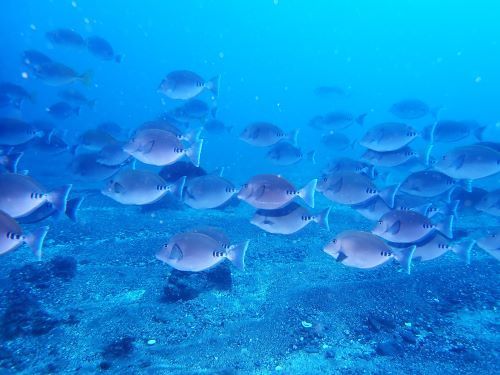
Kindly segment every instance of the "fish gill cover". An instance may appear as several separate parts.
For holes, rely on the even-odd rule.
[[[289,0],[229,1],[5,0],[0,5],[1,64],[0,75],[0,373],[269,374],[437,374],[492,374],[498,371],[500,222],[500,74],[500,41],[499,6],[489,1],[307,1]]]

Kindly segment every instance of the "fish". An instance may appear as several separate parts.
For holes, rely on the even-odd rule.
[[[97,156],[96,161],[101,164],[108,166],[123,166],[127,164],[131,161],[132,157],[127,153],[123,149],[123,143],[112,143],[105,145],[97,152]]]
[[[85,45],[85,41],[83,37],[78,33],[71,29],[63,28],[59,28],[45,33],[46,38],[53,44],[57,45],[73,47],[78,48],[83,48]]]
[[[230,200],[238,191],[231,182],[216,174],[210,174],[191,178],[187,181],[184,191],[184,203],[193,208],[198,209],[208,209],[220,207]]]
[[[78,149],[78,148],[82,147],[88,150],[95,151],[99,151],[108,146],[121,144],[114,137],[105,131],[97,129],[90,129],[80,134],[77,138],[77,142],[73,147],[72,152],[75,153]]]
[[[11,106],[18,109],[21,109],[22,104],[27,100],[34,102],[34,96],[27,91],[19,85],[7,82],[2,82],[0,85],[0,94],[4,99],[0,102],[2,102],[2,106]]]
[[[365,147],[371,150],[381,152],[394,151],[402,148],[419,136],[419,133],[411,126],[403,123],[389,122],[380,123],[370,128],[363,136],[359,142],[361,146]]]
[[[304,207],[294,202],[292,202],[284,207],[272,210],[260,209],[255,212],[249,223],[253,224],[267,232],[275,234],[293,234],[300,230],[313,221],[329,230],[329,224],[328,219],[331,208],[330,206],[317,214],[312,214]]]
[[[314,200],[317,181],[316,179],[311,180],[308,184],[301,189],[297,189],[287,180],[280,176],[269,174],[263,174],[254,176],[246,183],[242,187],[237,196],[240,199],[258,209],[277,209],[286,205],[296,197],[302,198],[307,205],[314,208]]]
[[[297,163],[304,159],[304,155],[301,150],[297,147],[287,142],[283,141],[272,146],[270,150],[266,153],[266,157],[270,160],[277,165],[283,165],[283,166],[296,164]],[[311,151],[306,155],[305,159],[315,164],[315,152]]]
[[[500,172],[500,152],[488,147],[480,145],[467,146],[457,147],[450,150],[443,155],[434,166],[434,169],[443,173],[452,178],[470,180],[474,180],[494,175]]]
[[[18,223],[23,224],[31,224],[39,222],[51,217],[57,218],[59,214],[52,203],[46,202],[34,211],[28,215],[23,216],[16,219]],[[77,212],[81,205],[84,199],[83,197],[77,197],[79,198],[68,199],[66,206],[65,214],[72,222],[77,222]]]
[[[188,122],[192,120],[198,120],[202,121],[210,117],[214,117],[217,109],[216,107],[210,107],[206,102],[199,99],[194,98],[188,100],[184,103],[168,112],[169,115],[181,121]]]
[[[334,174],[340,172],[354,172],[366,175],[367,176],[372,179],[375,178],[376,172],[373,165],[363,162],[345,157],[341,157],[333,160],[328,163],[327,167],[323,170],[323,174],[329,175],[330,174]]]
[[[90,53],[96,57],[102,60],[109,61],[114,61],[118,63],[122,61],[123,56],[115,53],[111,45],[108,41],[101,37],[97,36],[92,36],[87,38],[86,43],[87,48]]]
[[[177,99],[188,100],[198,95],[205,90],[209,90],[216,97],[218,96],[220,76],[216,76],[207,81],[197,74],[193,72],[185,70],[171,71],[161,82],[158,89],[159,92],[172,99]]]
[[[79,91],[75,89],[66,89],[58,92],[58,96],[65,101],[81,106],[84,105],[90,108],[93,108],[96,102],[96,100],[90,99],[87,98],[84,94]]]
[[[23,152],[14,152],[10,153],[0,153],[0,165],[7,171],[13,173],[17,173],[17,169],[19,161],[24,154]]]
[[[60,101],[46,108],[46,110],[50,115],[56,119],[60,120],[64,120],[69,118],[73,116],[78,116],[80,111],[80,107],[74,107],[69,104],[65,102]]]
[[[355,142],[352,142],[345,134],[338,132],[331,131],[327,134],[322,136],[321,141],[323,145],[329,149],[329,151],[336,152],[343,151],[354,148]]]
[[[418,99],[413,99],[405,99],[397,102],[392,105],[389,110],[393,115],[401,119],[405,120],[409,120],[418,119],[430,115],[436,117],[440,108],[432,109],[424,102]]]
[[[393,210],[383,215],[378,221],[375,227],[373,228],[372,233],[388,241],[396,243],[414,243],[436,232],[439,232],[451,240],[453,237],[452,227],[454,217],[450,215],[441,222],[434,224],[425,216],[417,212],[409,210]]]
[[[41,260],[42,254],[43,243],[49,229],[48,226],[41,227],[36,229],[31,233],[24,234],[22,229],[15,220],[4,212],[0,211],[0,255],[14,250],[24,244],[27,244],[32,250],[38,260]]]
[[[400,191],[411,195],[429,198],[436,197],[445,194],[449,195],[450,191],[456,187],[462,187],[465,189],[470,191],[470,183],[467,181],[459,180],[452,178],[441,172],[432,170],[425,170],[412,173],[403,180],[400,187]]]
[[[186,176],[187,181],[195,177],[207,175],[206,171],[203,168],[194,166],[192,163],[185,161],[179,161],[174,164],[169,165],[165,166],[160,170],[159,174],[162,178],[168,182],[171,182],[176,180],[183,176]]]
[[[3,117],[5,118],[0,118],[0,145],[11,146],[16,146],[21,145],[37,137],[42,137],[44,134],[44,132],[35,128],[34,126],[23,121],[11,118],[7,118]]]
[[[394,199],[399,187],[398,185],[389,186],[382,190],[378,190],[372,180],[365,175],[353,172],[340,172],[323,176],[318,182],[317,191],[321,192],[325,197],[337,203],[351,205],[356,205],[379,196],[389,207],[394,207]]]
[[[422,135],[425,140],[431,143],[447,143],[456,142],[467,138],[472,135],[478,140],[482,140],[484,130],[487,128],[474,121],[441,120],[424,128]]]
[[[105,121],[107,122],[100,123],[96,128],[96,130],[101,131],[107,133],[112,136],[116,139],[120,139],[123,136],[124,132],[122,128],[117,123],[110,121]]]
[[[323,251],[334,258],[338,262],[346,266],[363,269],[369,269],[377,267],[393,259],[397,260],[405,271],[410,275],[411,269],[411,260],[416,247],[412,245],[406,248],[400,249],[393,249],[384,242],[383,240],[369,232],[355,231],[346,231],[339,234],[324,247]]]
[[[453,242],[438,233],[432,239],[421,244],[416,245],[415,251],[413,255],[413,259],[423,261],[427,261],[435,259],[450,251],[454,252],[457,255],[467,264],[470,264],[471,251],[476,241],[473,240],[469,240],[462,242]]]
[[[495,258],[495,259],[500,260],[500,227],[496,228],[490,230],[489,233],[484,236],[479,238],[476,243],[478,246],[480,248]]]
[[[61,86],[76,82],[80,82],[88,86],[92,83],[92,72],[90,71],[80,74],[75,71],[71,68],[63,64],[53,61],[34,66],[34,70],[36,77],[46,84],[52,86]]]
[[[172,164],[184,156],[186,156],[195,166],[199,166],[201,153],[203,144],[203,139],[200,140],[185,148],[177,137],[171,133],[163,130],[155,129],[145,129],[137,132],[132,138],[124,147],[124,151],[128,153],[138,160],[146,164],[161,166]]]
[[[180,198],[182,195],[186,179],[184,176],[173,183],[168,183],[156,173],[143,170],[135,170],[127,169],[121,171],[114,175],[106,182],[106,186],[101,191],[102,194],[122,204],[131,205],[144,205],[153,203],[159,200],[169,192]]]
[[[215,134],[230,133],[233,127],[231,126],[226,126],[222,121],[215,119],[210,119],[203,124],[203,130],[207,131],[209,133]]]
[[[413,160],[420,158],[419,153],[413,150],[407,146],[401,148],[393,151],[389,151],[381,152],[367,149],[361,157],[362,159],[375,166],[380,167],[394,167],[399,166]]]
[[[51,203],[59,214],[66,212],[66,204],[72,185],[70,184],[62,186],[52,191],[49,191],[39,184],[36,180],[29,176],[18,174],[8,173],[0,175],[0,210],[14,218],[22,217],[31,213],[47,202]]]
[[[25,50],[22,55],[23,63],[34,71],[36,72],[40,66],[44,64],[51,63],[52,59],[43,53],[36,50]]]
[[[487,213],[494,216],[500,217],[500,188],[495,190],[487,193],[480,201],[476,203],[475,208],[480,211]]]
[[[349,127],[355,124],[362,125],[364,124],[364,121],[367,114],[364,113],[356,117],[352,113],[344,111],[334,111],[320,116],[316,116],[309,122],[309,126],[310,126],[316,129],[325,130],[331,130],[336,131],[344,129]]]
[[[71,173],[83,180],[88,181],[101,181],[111,177],[121,169],[122,165],[106,165],[98,162],[100,155],[97,153],[84,153],[75,156],[70,163],[69,166]]]
[[[142,124],[137,128],[136,132],[141,130],[150,129],[156,129],[163,130],[172,134],[180,140],[190,143],[198,140],[201,133],[202,129],[194,129],[182,130],[177,126],[169,121],[163,120],[157,120],[153,121],[149,121]]]
[[[297,144],[297,140],[298,130],[287,133],[277,126],[267,122],[254,122],[247,126],[240,135],[240,139],[253,146],[262,147],[266,147],[274,145],[283,140],[287,140],[294,144]]]
[[[314,94],[317,96],[323,97],[332,96],[338,96],[342,97],[347,95],[347,91],[342,88],[338,86],[320,86],[315,89],[314,90]]]
[[[177,234],[170,238],[168,242],[157,252],[156,258],[174,268],[181,271],[200,272],[214,267],[226,259],[228,259],[238,270],[244,270],[245,266],[245,255],[249,244],[249,240],[236,245],[231,245],[225,234],[220,231],[210,231],[203,230],[199,231],[191,231]]]

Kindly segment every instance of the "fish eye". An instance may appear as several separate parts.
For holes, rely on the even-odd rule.
[[[381,224],[379,225],[383,224],[383,221],[382,220],[378,220],[378,224]]]
[[[323,182],[327,182],[328,178],[327,177],[323,177]]]
[[[243,184],[243,188],[248,188],[248,183],[244,183],[246,184]]]
[[[443,155],[442,158],[442,160],[446,160],[446,155]]]
[[[337,239],[333,239],[332,242],[334,244],[338,243],[337,242]]]

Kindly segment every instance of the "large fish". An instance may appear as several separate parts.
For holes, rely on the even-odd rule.
[[[453,238],[452,226],[453,224],[453,216],[446,217],[445,220],[437,224],[433,224],[429,218],[417,212],[409,210],[394,210],[383,215],[378,221],[372,232],[372,233],[381,237],[388,241],[396,243],[413,243],[423,239],[427,236],[437,231],[449,238]]]
[[[163,130],[155,129],[145,129],[136,133],[133,137],[124,147],[124,151],[128,153],[143,163],[152,165],[161,166],[172,164],[178,160],[185,156],[189,158],[194,165],[199,166],[203,140],[200,140],[194,143],[189,147],[184,147],[179,139],[171,133]]]
[[[215,174],[210,174],[192,178],[187,181],[184,192],[184,202],[191,207],[197,209],[209,209],[218,207],[223,205],[231,199],[237,192],[233,184],[227,180]]]
[[[24,175],[7,173],[0,175],[0,210],[6,213],[11,217],[16,218],[27,215],[34,211],[47,202],[51,203],[60,214],[66,212],[66,202],[72,185],[65,185],[53,191],[48,191],[32,178]]]
[[[96,102],[96,100],[90,99],[87,98],[84,94],[79,91],[75,89],[64,89],[66,90],[59,91],[58,94],[59,97],[64,100],[72,103],[78,105],[84,105],[90,107],[88,108],[93,108]]]
[[[475,206],[476,209],[494,216],[500,217],[500,188],[490,192],[485,195]]]
[[[412,173],[405,178],[401,184],[400,191],[409,194],[416,196],[429,198],[438,196],[447,193],[452,189],[459,186],[463,187],[467,190],[470,190],[470,186],[467,182],[454,179],[441,172],[430,170],[425,170]]]
[[[393,249],[378,237],[368,232],[352,231],[347,231],[341,233],[324,247],[324,252],[333,257],[339,262],[347,266],[356,268],[367,269],[373,268],[381,265],[392,259],[396,259],[406,271],[410,275],[412,256],[415,250],[415,246],[410,246],[404,249]]]
[[[490,230],[488,234],[478,239],[476,243],[481,249],[485,251],[496,259],[500,261],[500,227]]]
[[[85,45],[85,41],[81,35],[75,31],[71,29],[63,28],[59,28],[54,30],[50,31],[45,34],[46,37],[52,44],[64,46],[68,46],[78,48],[83,48]]]
[[[363,146],[369,149],[380,152],[393,151],[400,149],[405,146],[419,136],[419,133],[409,125],[403,123],[389,122],[381,123],[374,126],[366,132],[359,142]]]
[[[405,99],[395,103],[391,106],[389,111],[394,115],[399,118],[406,120],[410,120],[417,119],[430,115],[436,117],[439,108],[435,109],[431,109],[426,103],[418,99]]]
[[[286,166],[295,164],[299,162],[304,159],[304,155],[301,149],[287,142],[279,142],[271,147],[271,149],[267,152],[266,157],[271,160],[274,164]],[[315,152],[311,151],[305,155],[306,157],[305,159],[312,162],[314,165],[315,161]]]
[[[80,107],[75,107],[65,102],[60,101],[46,108],[46,110],[50,115],[56,119],[60,120],[64,120],[69,118],[73,116],[78,116],[80,112]]]
[[[350,149],[354,147],[355,143],[350,140],[344,133],[331,131],[327,134],[322,136],[321,141],[322,143],[329,151],[334,152],[344,151]]]
[[[413,160],[420,158],[419,153],[413,150],[407,146],[405,146],[397,150],[381,152],[368,149],[364,153],[361,158],[373,165],[379,167],[394,167],[399,166]]]
[[[25,50],[23,53],[22,57],[23,59],[23,63],[29,67],[35,72],[41,65],[52,62],[52,59],[47,56],[44,54],[36,50]]]
[[[398,190],[398,185],[390,186],[382,190],[378,190],[372,180],[365,175],[353,172],[340,172],[324,176],[319,181],[317,188],[323,195],[334,202],[349,205],[356,205],[379,196],[389,207],[394,207],[394,198]]]
[[[314,117],[309,123],[309,127],[310,126],[317,129],[326,130],[331,130],[335,131],[347,128],[354,124],[363,125],[366,113],[360,115],[356,117],[352,113],[344,111],[333,111],[335,112],[330,112],[324,115]]]
[[[13,146],[21,145],[37,137],[42,137],[44,134],[44,132],[35,128],[34,126],[23,121],[11,118],[0,118],[0,145]]]
[[[287,133],[277,126],[267,122],[256,122],[247,126],[240,135],[240,139],[251,145],[259,147],[266,147],[274,145],[283,140],[287,140],[295,144],[297,143],[298,130]]]
[[[500,152],[492,148],[479,145],[472,145],[455,148],[445,153],[442,157],[434,166],[435,169],[447,175],[452,178],[459,179],[473,180],[486,177],[491,176],[500,172]]]
[[[220,77],[218,76],[206,81],[200,76],[193,72],[185,70],[171,72],[163,79],[159,86],[158,91],[170,98],[175,99],[181,99],[185,100],[190,99],[198,95],[205,90],[209,90],[217,98],[218,94]]]
[[[27,244],[31,248],[38,260],[40,260],[42,256],[42,252],[43,242],[50,227],[41,227],[32,232],[33,233],[24,234],[22,229],[15,220],[4,212],[0,211],[0,255],[4,254],[17,248],[23,244]]]
[[[69,166],[72,173],[85,181],[102,181],[112,176],[119,171],[122,165],[106,165],[98,161],[102,156],[98,153],[84,153],[74,157]]]
[[[244,270],[245,265],[244,261],[249,241],[236,245],[231,245],[228,238],[221,231],[211,230],[200,230],[176,234],[163,246],[156,256],[160,260],[166,263],[177,270],[184,271],[198,272],[212,268],[226,259],[230,260],[233,265],[240,270]]]
[[[152,129],[156,129],[163,130],[167,132],[171,133],[176,136],[180,140],[185,141],[189,143],[198,140],[202,129],[197,129],[181,130],[176,124],[166,120],[155,120],[146,122],[140,125],[136,131],[136,133],[141,130]]]
[[[51,61],[38,65],[34,66],[34,70],[36,77],[46,84],[52,86],[58,86],[65,85],[76,82],[81,82],[86,85],[90,85],[92,82],[92,74],[90,71],[80,74],[71,68],[61,63]]]
[[[20,86],[12,83],[4,82],[0,84],[0,95],[2,98],[0,106],[11,106],[20,110],[22,105],[26,100],[34,101],[34,96]]]
[[[181,198],[186,178],[182,177],[174,183],[168,183],[158,175],[150,171],[132,170],[123,170],[118,173],[108,180],[105,188],[101,191],[103,195],[107,196],[120,203],[131,205],[144,205],[153,203],[162,198],[165,194],[170,193],[175,195]]]
[[[122,56],[115,53],[111,45],[108,41],[101,37],[96,36],[92,36],[87,38],[86,43],[88,51],[93,55],[98,58],[102,60],[109,61],[114,61],[118,63],[122,61]]]
[[[309,206],[314,208],[314,199],[317,180],[315,179],[311,181],[304,187],[298,190],[289,182],[280,176],[267,174],[253,176],[241,189],[238,194],[238,198],[246,202],[256,208],[263,209],[278,209],[290,202],[296,197],[302,198]]]
[[[23,153],[21,152],[4,153],[0,152],[0,164],[6,171],[14,173],[17,173],[17,168],[19,161],[23,155]]]
[[[53,204],[49,202],[45,202],[44,204],[28,215],[23,216],[16,219],[17,222],[21,224],[30,224],[39,222],[51,217],[57,218],[59,216],[59,212],[55,208]],[[73,222],[77,222],[77,213],[84,199],[82,196],[77,198],[69,199],[66,205],[65,215]]]
[[[487,128],[474,121],[465,121],[441,120],[424,128],[423,134],[423,138],[431,143],[437,143],[441,142],[446,143],[456,142],[464,139],[473,134],[478,140],[482,140],[483,132]]]
[[[417,259],[423,261],[427,261],[435,259],[450,251],[454,252],[457,255],[468,265],[470,262],[470,258],[471,250],[475,243],[472,239],[464,242],[456,243],[451,242],[450,240],[438,233],[430,240],[422,244],[418,244],[413,255],[413,259]]]
[[[335,159],[328,163],[327,167],[322,172],[327,175],[342,172],[353,172],[363,174],[367,176],[372,179],[375,177],[376,173],[374,166],[367,163],[352,159],[344,157]]]
[[[328,219],[330,211],[330,207],[317,214],[312,214],[305,208],[294,202],[292,202],[285,207],[278,209],[270,210],[260,209],[256,211],[250,222],[269,233],[278,234],[291,234],[296,232],[303,228],[310,223],[313,222],[325,227],[329,231],[329,226]]]
[[[168,112],[168,114],[180,121],[188,122],[194,120],[204,120],[210,117],[210,116],[214,117],[216,112],[216,107],[210,107],[206,102],[199,99],[189,99],[188,101]]]

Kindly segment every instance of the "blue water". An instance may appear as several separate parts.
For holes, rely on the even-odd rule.
[[[72,183],[70,198],[84,197],[76,223],[65,217],[22,226],[28,232],[49,224],[41,262],[37,260],[25,245],[0,257],[0,374],[76,373],[159,374],[436,374],[492,374],[499,370],[499,260],[475,246],[469,266],[451,252],[427,262],[414,262],[409,276],[393,261],[367,270],[344,266],[321,250],[333,238],[346,230],[371,231],[375,224],[348,206],[333,202],[317,191],[314,213],[331,206],[330,231],[313,223],[292,235],[270,234],[249,222],[255,208],[235,198],[221,208],[196,210],[169,196],[149,207],[121,204],[101,194],[106,179],[86,179],[72,170],[72,148],[80,134],[110,120],[122,127],[121,142],[126,142],[140,125],[184,104],[157,91],[166,74],[178,70],[194,71],[206,80],[220,75],[219,95],[215,97],[206,89],[197,97],[216,110],[216,118],[232,129],[221,133],[202,132],[201,168],[207,173],[223,171],[223,176],[238,189],[252,177],[263,173],[281,175],[298,188],[321,176],[330,160],[345,156],[359,161],[365,149],[358,142],[369,128],[384,121],[403,121],[419,132],[439,119],[472,120],[486,127],[483,140],[500,142],[498,101],[500,86],[500,8],[491,1],[315,1],[268,0],[254,1],[152,1],[4,0],[0,5],[0,81],[18,84],[34,96],[17,109],[10,105],[0,107],[0,116],[32,123],[45,120],[69,146],[59,154],[47,153],[30,144],[14,146],[24,153],[17,168],[50,189]],[[243,273],[226,261],[213,268],[196,273],[177,271],[154,256],[175,234],[206,226],[221,227],[233,244],[250,240]],[[245,127],[256,120],[274,123],[286,133],[299,129],[298,144],[304,155],[314,150],[316,163],[304,159],[292,165],[275,165],[265,156],[270,147],[254,147],[238,137]],[[92,83],[49,86],[22,62],[23,50],[35,49],[81,73],[91,71]],[[455,224],[456,240],[476,240],[500,226],[499,217],[477,210],[472,198],[463,194]],[[330,131],[309,126],[312,117],[342,110],[356,116],[367,114],[363,126],[355,124],[341,130],[354,146],[341,150],[323,145],[320,138]],[[52,44],[45,33],[58,28],[71,28],[85,39],[96,34],[106,39],[123,61],[105,61],[80,48]],[[96,102],[92,108],[82,105],[78,115],[63,120],[53,118],[45,108],[61,100],[57,92],[72,87]],[[437,119],[430,114],[414,120],[400,120],[389,111],[394,102],[415,97],[440,113]],[[376,168],[378,188],[400,183],[410,172],[410,168]],[[438,158],[450,149],[479,142],[471,135],[457,142],[435,144],[431,156]],[[498,174],[472,181],[484,193],[498,189]],[[341,88],[346,94],[317,95],[314,90],[323,86]],[[420,154],[427,152],[428,142],[420,138],[410,144]],[[159,173],[162,168],[137,162],[135,168]],[[417,203],[443,204],[440,197],[419,199]],[[200,128],[209,118],[190,121],[189,128]],[[429,168],[421,164],[411,171]],[[2,144],[3,153],[13,152]]]

